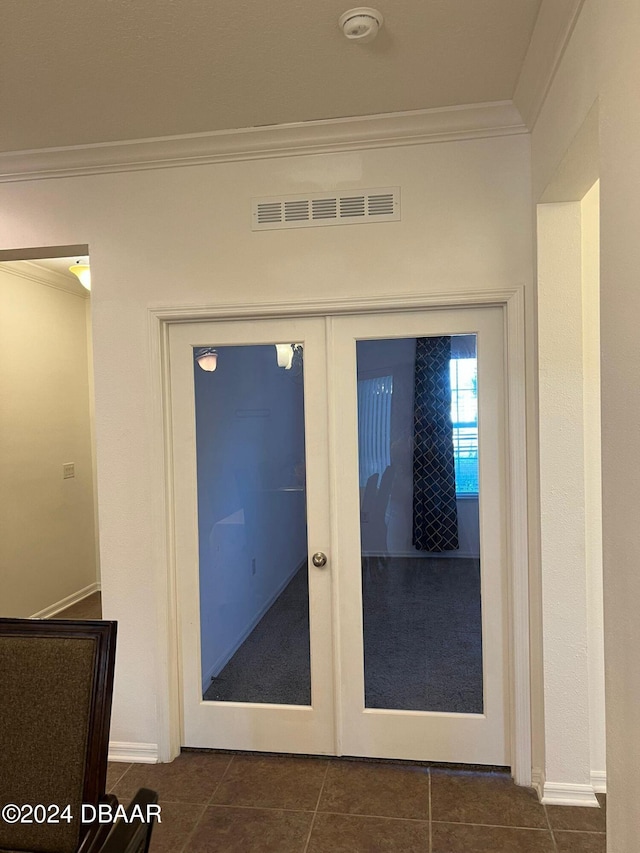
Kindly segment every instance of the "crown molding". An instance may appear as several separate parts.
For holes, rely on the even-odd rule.
[[[414,145],[457,140],[513,135],[527,132],[519,112],[510,100],[489,103],[377,115],[220,131],[179,136],[0,153],[0,182],[22,181],[250,160]]]
[[[513,102],[518,109],[528,129],[532,130],[551,86],[579,16],[585,0],[543,0],[525,58],[513,98]]]
[[[0,263],[0,271],[21,278],[68,293],[73,296],[83,299],[89,299],[89,292],[83,288],[81,293],[74,281],[64,275],[53,270],[49,270],[29,261],[6,261]]]

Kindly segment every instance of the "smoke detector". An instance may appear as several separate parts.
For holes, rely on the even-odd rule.
[[[373,41],[378,33],[383,24],[383,17],[381,13],[374,9],[366,7],[359,7],[349,10],[341,15],[338,22],[340,28],[348,40],[352,41],[356,41],[361,44]]]

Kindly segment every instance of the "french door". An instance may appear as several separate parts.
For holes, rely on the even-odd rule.
[[[344,755],[509,765],[506,584],[504,339],[502,308],[489,307],[300,318],[238,320],[176,324],[170,327],[170,375],[176,566],[183,707],[183,746]]]

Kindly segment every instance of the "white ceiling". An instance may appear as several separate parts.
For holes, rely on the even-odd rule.
[[[542,0],[372,0],[385,17],[385,26],[374,43],[363,45],[348,42],[337,27],[338,16],[356,3],[338,0],[105,0],[2,0],[0,7],[0,152],[173,135],[506,100],[513,96]]]

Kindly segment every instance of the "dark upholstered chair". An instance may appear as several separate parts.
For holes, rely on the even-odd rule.
[[[114,809],[118,801],[105,793],[109,734],[115,658],[116,623],[102,621],[0,619],[0,810],[10,803],[22,808],[22,821],[11,823],[11,808],[4,820],[0,815],[0,851],[28,851],[40,853],[99,853],[108,842],[110,853],[131,853],[148,849],[151,826],[144,824],[83,823],[81,807],[109,803]],[[141,802],[157,802],[155,792],[141,790],[138,795]],[[37,803],[50,809],[30,811]],[[59,822],[48,822],[51,817],[57,817]]]
[[[116,823],[103,844],[98,840],[99,847],[90,847],[86,853],[109,853],[148,853],[153,823],[147,824],[138,821],[128,822],[120,820]],[[157,793],[148,789],[140,788],[127,809],[127,815],[130,816],[136,807],[140,808],[144,814],[148,814],[148,806],[157,803],[158,797]]]

